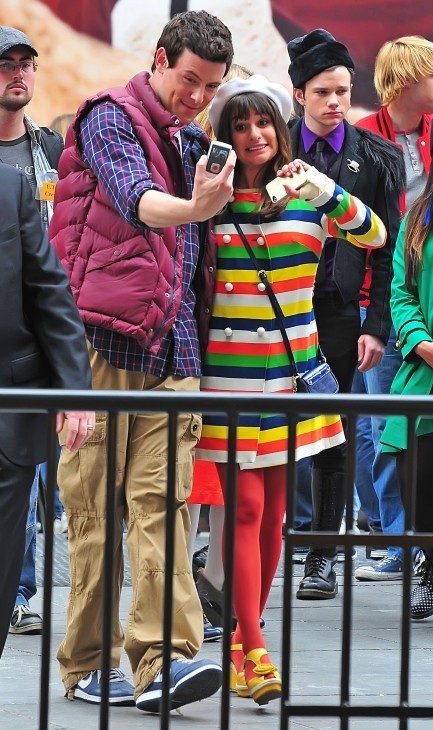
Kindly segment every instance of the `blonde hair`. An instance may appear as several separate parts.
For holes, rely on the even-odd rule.
[[[64,139],[69,128],[69,127],[75,118],[75,114],[68,113],[60,115],[54,118],[49,125],[50,128],[59,133]]]
[[[386,42],[380,49],[375,62],[374,85],[379,98],[382,105],[387,105],[398,98],[406,83],[418,83],[423,77],[433,74],[433,43],[422,36],[405,36],[395,40]]]
[[[229,71],[223,78],[222,83],[225,83],[234,78],[238,78],[247,79],[254,74],[253,72],[243,66],[233,63]],[[215,137],[208,115],[209,104],[196,118],[196,122],[206,133],[211,139],[215,139]]]

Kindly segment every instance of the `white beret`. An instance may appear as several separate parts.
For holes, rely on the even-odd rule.
[[[261,93],[271,99],[276,105],[285,121],[288,122],[292,111],[292,101],[289,93],[282,84],[269,82],[263,75],[254,74],[247,79],[235,78],[221,85],[218,90],[209,108],[209,119],[215,134],[218,135],[218,129],[222,112],[225,106],[230,99],[240,94],[256,92]]]

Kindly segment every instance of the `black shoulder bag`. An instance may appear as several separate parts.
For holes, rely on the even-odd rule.
[[[248,254],[258,273],[260,279],[264,285],[276,318],[289,359],[292,372],[293,386],[293,392],[303,392],[325,394],[334,394],[338,392],[339,388],[338,382],[319,346],[317,355],[318,359],[318,365],[312,369],[302,374],[298,372],[296,364],[286,330],[284,320],[284,315],[264,269],[262,269],[232,209],[229,208],[230,214],[237,231],[245,247]]]

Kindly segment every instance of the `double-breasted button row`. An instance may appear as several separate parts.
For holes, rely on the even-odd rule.
[[[226,292],[232,292],[234,289],[234,284],[230,282],[226,282],[224,286]],[[257,286],[258,290],[261,292],[265,291],[266,288],[264,283],[260,282]]]
[[[232,238],[230,234],[224,234],[222,238],[224,244],[228,244],[231,242]],[[265,244],[265,240],[263,236],[259,236],[256,240],[256,241],[259,246],[263,246]]]
[[[259,338],[260,337],[264,337],[266,333],[266,331],[264,327],[258,327],[256,332]],[[227,327],[224,329],[224,333],[226,337],[230,337],[233,335],[233,331],[231,327]]]

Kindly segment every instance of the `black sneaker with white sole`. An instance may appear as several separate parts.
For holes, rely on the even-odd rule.
[[[126,678],[122,671],[116,668],[111,668],[109,678],[109,705],[118,706],[134,706],[134,687]],[[81,679],[74,688],[74,698],[93,704],[101,704],[101,681],[102,671],[96,670],[91,672]]]
[[[173,659],[170,665],[170,708],[175,709],[187,704],[202,700],[214,694],[222,685],[222,668],[217,664],[211,661],[205,660]],[[162,671],[160,671],[152,682],[135,701],[138,709],[149,712],[159,713],[162,694]]]
[[[43,621],[41,616],[37,613],[31,610],[29,606],[25,605],[15,605],[11,619],[9,629],[9,634],[25,635],[41,635],[43,628]]]

